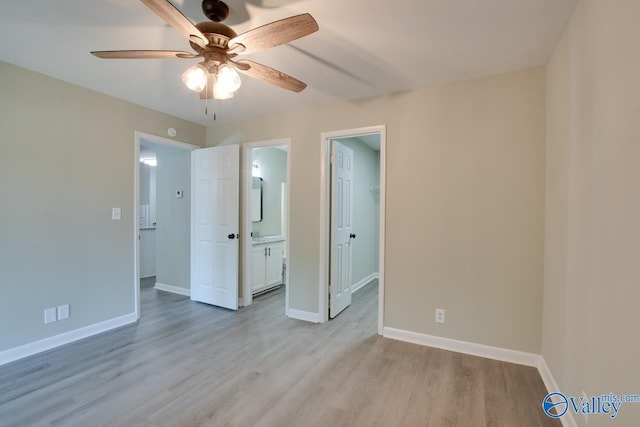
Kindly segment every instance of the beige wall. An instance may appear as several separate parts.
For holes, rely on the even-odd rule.
[[[318,313],[320,147],[321,132],[387,124],[386,277],[385,326],[508,348],[539,353],[541,345],[544,215],[545,72],[542,67],[529,70],[413,91],[272,116],[244,122],[216,124],[207,130],[208,146],[291,137],[290,295],[292,309]],[[447,309],[447,324],[437,326],[433,320],[435,307]]]
[[[203,145],[206,131],[204,127],[156,112],[14,66],[0,61],[0,204],[0,351],[131,313],[134,309],[133,237],[134,169],[134,130],[164,136],[168,127],[175,127],[183,141]],[[44,326],[43,309],[63,304],[71,304],[71,318]],[[122,207],[122,221],[111,221],[111,207]]]
[[[640,342],[638,331],[640,323],[640,163],[640,54],[638,49],[640,2],[633,0],[589,0],[580,2],[567,30],[555,50],[548,68],[548,111],[546,223],[543,354],[561,390],[569,395],[615,393],[640,393]],[[636,425],[640,417],[640,404],[625,404],[615,422],[616,425]],[[589,426],[609,425],[611,421],[606,416],[590,416]],[[576,417],[581,426],[582,418]]]

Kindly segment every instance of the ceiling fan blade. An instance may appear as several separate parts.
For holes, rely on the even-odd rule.
[[[182,34],[191,41],[204,48],[208,43],[207,38],[203,35],[201,31],[196,28],[194,24],[167,0],[141,0],[145,5],[163,19],[171,26]]]
[[[92,51],[91,54],[97,57],[105,59],[160,59],[183,58],[195,58],[199,56],[188,52],[163,50],[116,50],[114,51]]]
[[[282,72],[261,64],[248,60],[241,60],[233,63],[238,65],[236,68],[241,72],[249,76],[266,82],[287,90],[295,92],[300,92],[306,88],[306,84]]]
[[[319,30],[318,24],[310,14],[306,13],[300,15],[294,16],[277,21],[255,28],[237,36],[229,41],[230,48],[233,49],[235,44],[244,46],[244,51],[241,53],[251,53],[285,44],[310,34]]]

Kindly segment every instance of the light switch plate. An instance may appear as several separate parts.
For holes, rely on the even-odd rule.
[[[69,318],[70,313],[69,312],[69,304],[64,304],[66,305],[58,306],[57,308],[57,312],[58,320],[61,320]]]
[[[112,220],[121,220],[121,208],[112,208]]]

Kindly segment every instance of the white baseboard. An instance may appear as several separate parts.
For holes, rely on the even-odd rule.
[[[298,310],[289,308],[286,313],[287,317],[293,318],[294,319],[301,320],[314,323],[320,323],[320,319],[318,313],[315,313]]]
[[[154,287],[155,289],[172,293],[190,297],[190,289],[179,287],[169,285],[157,282],[156,283]]]
[[[386,327],[383,330],[383,337],[417,344],[456,352],[471,355],[534,367],[538,367],[541,359],[541,355],[513,350],[445,338]]]
[[[351,292],[353,293],[357,291],[373,281],[373,280],[378,279],[379,279],[379,273],[376,272],[371,274],[358,282],[352,285],[352,289]]]
[[[542,379],[548,392],[552,392],[559,391],[559,388],[554,378],[543,357],[541,355],[539,364],[538,369]]]
[[[558,392],[560,391],[559,387],[550,370],[544,358],[545,357],[540,356],[540,362],[537,368],[548,392]],[[577,427],[577,424],[573,415],[569,410],[563,416],[559,418],[563,426],[564,427]]]
[[[383,337],[430,347],[476,356],[533,367],[537,368],[540,375],[548,392],[555,392],[560,391],[558,386],[542,355],[501,348],[434,336],[387,327],[383,328]],[[564,427],[577,427],[576,421],[569,411],[559,419]]]
[[[134,323],[138,320],[135,313],[131,313],[126,315],[105,321],[77,329],[27,344],[0,352],[0,366],[39,353],[64,345],[95,335],[114,329]]]

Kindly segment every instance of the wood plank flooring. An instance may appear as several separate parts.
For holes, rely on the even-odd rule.
[[[354,294],[352,306],[328,324],[316,325],[284,317],[284,289],[258,297],[251,307],[234,312],[192,302],[188,298],[148,288],[141,291],[143,317],[139,323],[0,367],[0,426],[403,426],[560,426],[559,422],[546,417],[540,407],[546,391],[536,369],[380,338],[377,334],[377,284],[371,284]]]

